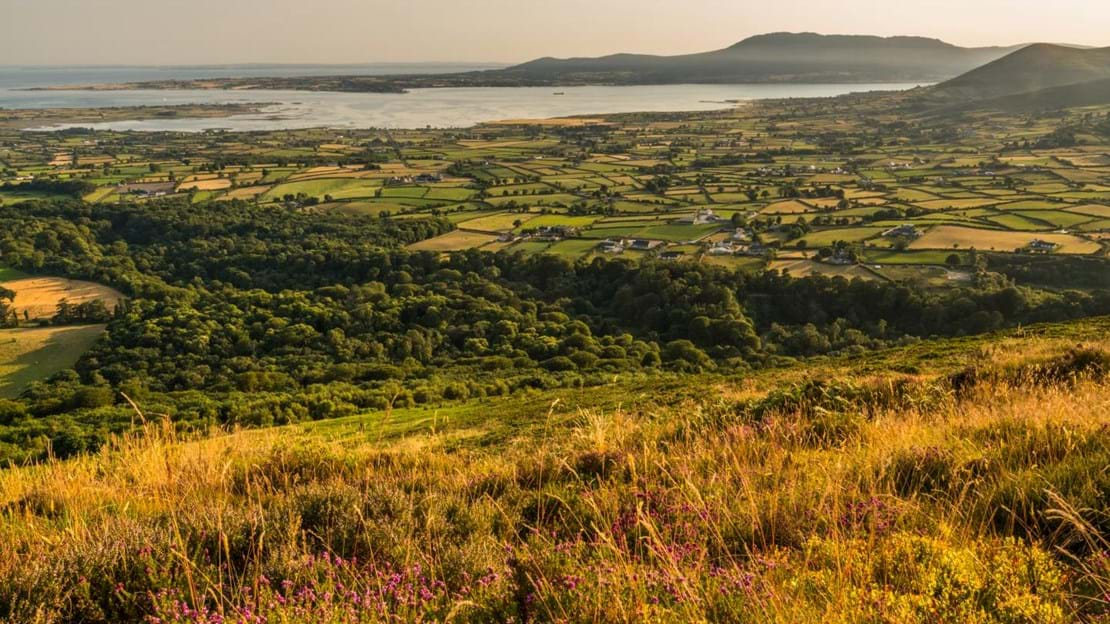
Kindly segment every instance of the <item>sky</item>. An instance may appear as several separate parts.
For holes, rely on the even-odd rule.
[[[1105,0],[725,0],[0,0],[0,64],[211,64],[236,63],[519,62],[543,56],[593,56],[622,51],[661,54],[697,52],[725,47],[750,35],[782,31],[839,34],[910,35],[935,37],[960,45],[1006,45],[1041,41],[1110,47],[1110,4]]]

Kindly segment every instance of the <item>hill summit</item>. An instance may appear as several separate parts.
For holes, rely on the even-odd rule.
[[[939,40],[917,37],[885,37],[853,35],[825,35],[813,33],[773,33],[747,38],[725,49],[693,54],[666,56],[621,53],[595,58],[542,58],[493,73],[515,74],[527,79],[569,83],[652,84],[695,83],[721,83],[924,82],[944,80],[1000,58],[1018,48],[1012,47],[962,48]]]
[[[939,85],[933,89],[935,93],[958,99],[984,99],[1027,94],[1048,89],[1110,79],[1110,48],[1083,49],[1051,44],[1033,44]]]

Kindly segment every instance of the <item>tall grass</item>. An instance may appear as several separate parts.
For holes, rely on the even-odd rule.
[[[294,427],[183,439],[169,427],[151,425],[92,456],[0,472],[0,618],[16,622],[383,622],[406,621],[504,622],[681,621],[776,622],[1039,622],[1106,621],[1110,614],[1110,392],[1093,352],[1040,353],[1000,363],[997,357],[957,380],[884,379],[795,384],[760,397],[717,392],[680,406],[650,410],[577,410],[555,404],[545,422],[493,448],[453,444],[449,427],[397,444],[373,429],[335,441]]]

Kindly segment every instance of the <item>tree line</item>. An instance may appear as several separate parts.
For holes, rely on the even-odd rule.
[[[129,299],[110,320],[107,334],[71,371],[32,386],[18,401],[0,402],[0,458],[35,458],[64,433],[68,448],[86,449],[131,420],[130,407],[120,404],[120,391],[182,423],[197,425],[263,425],[342,416],[364,410],[507,394],[525,389],[595,384],[614,377],[715,370],[738,371],[779,363],[785,358],[854,353],[934,336],[968,335],[1035,321],[1054,321],[1110,312],[1110,290],[1037,292],[1001,277],[982,275],[967,287],[920,289],[900,284],[819,277],[799,279],[770,272],[752,275],[698,263],[637,262],[619,258],[574,261],[556,256],[465,251],[446,254],[405,250],[406,245],[450,230],[452,224],[440,219],[391,220],[359,215],[317,214],[245,202],[193,205],[176,198],[140,205],[92,205],[77,201],[27,202],[16,208],[0,207],[0,253],[5,264],[31,272],[99,281],[121,290]]]

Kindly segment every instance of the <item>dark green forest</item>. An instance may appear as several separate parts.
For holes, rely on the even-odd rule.
[[[121,392],[155,414],[165,414],[184,427],[269,425],[335,417],[390,406],[430,405],[476,397],[506,395],[527,389],[595,385],[624,376],[706,371],[738,374],[804,357],[851,354],[936,336],[970,335],[1016,325],[1110,313],[1110,293],[1094,275],[1105,274],[1102,262],[1072,269],[1073,278],[1092,289],[1047,291],[1024,286],[1048,271],[1040,261],[986,261],[969,286],[929,290],[888,282],[819,277],[799,279],[773,273],[748,274],[697,263],[603,259],[572,261],[560,257],[467,251],[448,254],[406,251],[403,246],[451,230],[449,221],[324,214],[244,203],[195,205],[172,199],[140,205],[93,205],[74,200],[31,202],[0,209],[0,253],[4,264],[30,273],[93,280],[119,289],[128,299],[110,316],[107,335],[70,371],[33,385],[17,401],[0,401],[0,461],[37,461],[49,451],[62,456],[96,447],[110,434],[130,427],[134,414]],[[102,321],[99,307],[56,322]]]

